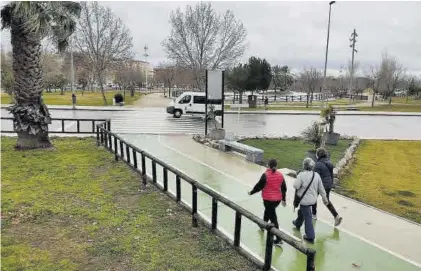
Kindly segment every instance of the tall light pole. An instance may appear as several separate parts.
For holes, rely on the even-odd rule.
[[[148,52],[148,47],[149,46],[145,45],[144,50],[145,64],[145,66],[146,70],[145,68],[146,86],[146,91],[148,88],[148,72],[149,74],[147,59],[149,55]]]
[[[323,84],[323,88],[322,92],[326,87],[326,74],[327,68],[328,50],[329,43],[330,29],[330,25],[331,13],[331,9],[332,5],[337,1],[333,1],[329,2],[329,12],[328,21],[327,38],[326,46],[325,59],[324,71]]]
[[[71,35],[70,38],[70,60],[71,78],[71,83],[72,99],[73,109],[75,109],[76,98],[75,94],[74,81],[74,71],[73,54],[73,35]]]
[[[350,103],[352,100],[353,88],[354,70],[354,53],[358,52],[357,51],[355,48],[356,38],[358,35],[356,32],[355,28],[351,34],[350,42],[351,42],[350,46],[352,49],[352,58],[351,62],[350,87]]]

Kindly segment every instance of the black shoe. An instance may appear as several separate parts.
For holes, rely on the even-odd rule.
[[[301,228],[297,227],[295,219],[294,221],[293,219],[292,223],[295,227],[295,229],[299,231],[300,229]]]
[[[304,240],[312,244],[314,244],[314,239],[311,239],[307,238],[307,237],[304,233],[303,238]]]
[[[274,243],[275,246],[279,246],[283,244],[283,241],[280,239],[276,239],[275,238]]]

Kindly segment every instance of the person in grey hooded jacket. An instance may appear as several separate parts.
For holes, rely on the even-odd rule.
[[[317,161],[315,165],[314,170],[316,172],[320,175],[329,203],[330,204],[326,205],[331,213],[335,220],[335,226],[338,226],[342,221],[342,217],[338,213],[330,201],[330,192],[333,187],[333,172],[334,166],[329,160],[327,151],[323,148],[319,148],[316,152]],[[313,219],[317,219],[317,201],[312,207],[312,211]]]
[[[297,177],[293,185],[296,190],[296,192],[301,198],[297,219],[292,222],[299,231],[304,222],[305,228],[305,234],[303,237],[303,239],[309,242],[313,243],[315,238],[315,234],[314,229],[312,222],[312,214],[311,209],[313,205],[317,202],[317,198],[319,194],[320,194],[325,204],[328,204],[328,201],[325,190],[323,186],[322,180],[318,173],[313,171],[314,165],[314,161],[310,158],[306,158],[303,162],[303,167],[304,171],[300,172]],[[308,188],[307,192],[303,196],[303,192]]]

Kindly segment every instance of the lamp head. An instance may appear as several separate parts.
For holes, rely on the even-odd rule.
[[[336,3],[336,1],[332,1],[328,4],[331,5],[333,4]]]

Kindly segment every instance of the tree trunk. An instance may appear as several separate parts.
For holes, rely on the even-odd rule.
[[[392,101],[392,94],[390,94],[389,97],[389,105],[391,105]]]
[[[41,61],[41,37],[33,32],[26,30],[22,26],[28,22],[17,17],[12,19],[11,32],[11,39],[13,55],[14,84],[13,89],[15,100],[15,104],[8,109],[14,115],[14,129],[18,135],[18,140],[16,144],[16,149],[28,149],[47,148],[52,147],[48,133],[48,126],[51,122],[49,111],[42,100],[43,82],[43,77]]]
[[[372,100],[371,107],[374,107],[375,95],[375,91],[373,90]]]
[[[60,87],[60,92],[61,90],[60,95],[64,95],[63,87]]]
[[[107,100],[105,94],[105,92],[102,80],[102,75],[99,75],[98,78],[99,78],[100,90],[101,92],[103,97],[104,105],[108,105]]]
[[[239,103],[242,104],[243,102],[243,93],[241,90],[239,93]]]
[[[306,108],[310,107],[309,106],[309,98],[310,94],[308,92],[307,95]]]

